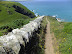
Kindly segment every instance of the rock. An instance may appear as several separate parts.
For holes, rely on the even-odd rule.
[[[1,45],[0,48],[0,52],[5,52],[5,51]]]
[[[30,12],[28,12],[24,9],[16,5],[13,5],[13,6],[15,9],[15,11],[24,15],[26,15],[32,18],[34,18],[36,16]]]
[[[43,16],[39,17],[32,21],[29,21],[31,22],[27,24],[22,27],[23,28],[18,29],[18,28],[11,31],[13,32],[10,32],[6,35],[0,37],[0,54],[16,54],[25,53],[25,51],[23,53],[23,50],[25,50],[24,47],[25,47],[25,46],[34,35],[31,33],[33,33],[38,30],[39,27],[40,29],[40,25],[43,18]],[[22,51],[21,53],[21,48],[23,49]],[[23,47],[23,48],[22,48],[22,47]]]

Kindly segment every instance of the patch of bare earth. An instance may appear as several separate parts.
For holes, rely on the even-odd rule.
[[[53,38],[51,34],[50,33],[50,22],[48,20],[47,29],[46,27],[47,31],[46,29],[45,41],[45,54],[55,54],[54,51],[53,42],[52,38]]]

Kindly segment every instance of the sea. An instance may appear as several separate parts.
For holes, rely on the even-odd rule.
[[[72,22],[72,2],[67,1],[69,2],[63,2],[65,1],[61,2],[57,1],[59,2],[53,1],[55,2],[51,1],[30,1],[22,2],[24,1],[20,2],[22,1],[18,2],[25,6],[30,10],[34,12],[36,16],[37,15],[43,16],[41,15],[50,16],[57,16],[57,18],[59,18],[64,21],[67,22]]]

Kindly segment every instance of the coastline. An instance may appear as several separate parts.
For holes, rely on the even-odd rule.
[[[59,18],[57,18],[55,19],[59,22],[61,22],[63,21]]]

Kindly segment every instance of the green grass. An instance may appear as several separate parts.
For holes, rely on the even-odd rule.
[[[0,11],[1,9],[0,14],[0,25],[10,22],[14,20],[23,18],[26,19],[24,18],[29,18],[29,16],[24,15],[15,11],[15,8],[11,7],[14,5],[18,6],[22,8],[29,13],[32,13],[34,16],[34,13],[29,10],[24,6],[19,3],[15,2],[1,2],[0,0]],[[11,14],[8,13],[9,10]]]
[[[41,22],[41,27],[39,31],[40,31],[39,36],[38,34],[39,38],[39,47],[41,48],[38,49],[38,53],[36,54],[44,54],[45,52],[44,53],[45,47],[45,37],[46,31],[47,21],[45,17],[44,16],[42,23]]]
[[[45,46],[45,40],[46,28],[47,22],[45,17],[44,17],[42,22],[41,23],[41,27],[37,30],[39,31],[35,32],[35,36],[36,34],[38,38],[39,39],[35,41],[39,44],[35,44],[37,45],[31,50],[36,54],[44,54]],[[36,39],[36,38],[35,37],[35,39]]]
[[[27,24],[30,20],[33,20],[32,17],[35,19],[34,17],[36,16],[34,14],[33,12],[31,12],[29,9],[26,8],[26,7],[19,3],[17,2],[0,1],[0,36],[7,34],[8,32],[10,32],[12,29],[19,28],[24,25]],[[14,11],[16,10],[13,6],[14,5],[17,6],[21,8],[19,10],[24,10],[24,13],[26,13],[25,15],[21,13]],[[27,14],[27,15],[26,15]]]
[[[56,36],[57,42],[56,42],[58,45],[58,49],[61,54],[72,54],[72,22],[58,22],[55,18],[51,17],[48,16],[48,20],[50,21],[51,25],[51,32],[54,32],[55,38]]]

